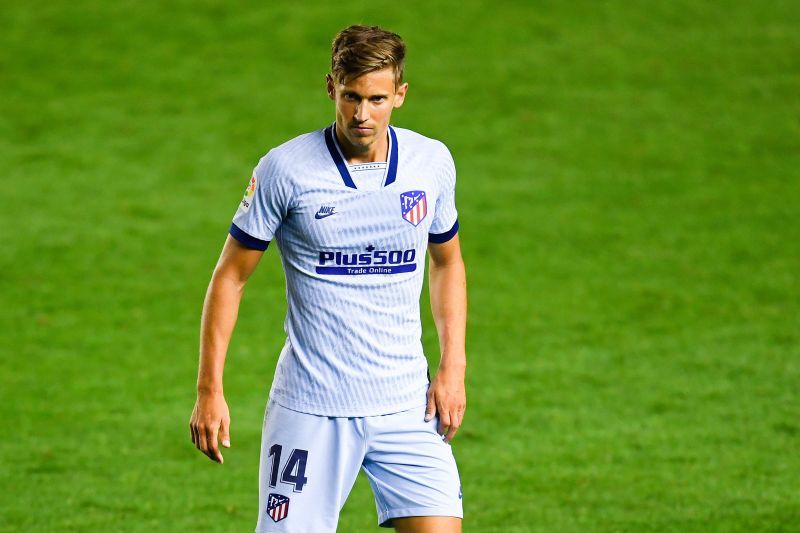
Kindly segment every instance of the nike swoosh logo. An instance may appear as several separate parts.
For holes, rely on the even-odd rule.
[[[316,219],[321,219],[337,214],[336,212],[331,212],[329,213],[323,213],[325,214],[316,213],[315,216]]]

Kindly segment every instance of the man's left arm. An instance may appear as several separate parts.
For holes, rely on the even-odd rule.
[[[429,421],[437,412],[439,416],[439,434],[444,435],[447,442],[453,439],[462,422],[466,405],[465,382],[466,357],[465,350],[466,309],[467,305],[465,268],[461,254],[458,233],[453,238],[443,243],[429,243],[429,284],[432,313],[438,334],[441,354],[439,368],[429,388],[425,420]]]

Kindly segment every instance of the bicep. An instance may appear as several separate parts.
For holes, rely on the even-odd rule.
[[[233,237],[228,235],[214,271],[214,277],[222,277],[233,281],[242,285],[246,282],[255,269],[264,253],[264,251],[251,248],[245,246]]]
[[[429,242],[428,249],[431,265],[436,267],[445,266],[462,261],[458,234],[457,234],[446,242],[440,243]]]

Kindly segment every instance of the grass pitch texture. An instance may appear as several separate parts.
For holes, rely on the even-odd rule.
[[[458,164],[461,235],[470,284],[468,407],[465,425],[453,445],[464,477],[465,531],[798,531],[800,518],[800,8],[797,2],[457,2],[446,8],[424,2],[358,3],[66,2],[6,2],[0,10],[0,412],[6,431],[0,442],[0,531],[251,531],[256,520],[259,435],[268,388],[283,338],[284,286],[276,249],[271,248],[248,287],[226,366],[226,397],[232,411],[232,444],[221,468],[192,448],[187,425],[194,398],[199,316],[206,285],[251,169],[267,148],[333,121],[333,107],[323,91],[330,41],[337,30],[352,22],[382,23],[407,39],[409,96],[393,122],[447,142]],[[342,513],[340,531],[378,531],[369,485],[361,477]],[[424,343],[433,365],[437,362],[436,332],[426,306]]]

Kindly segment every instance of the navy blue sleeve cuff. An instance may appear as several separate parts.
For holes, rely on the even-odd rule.
[[[264,251],[268,248],[269,241],[262,240],[252,236],[245,232],[233,223],[232,223],[229,230],[230,235],[234,237],[239,242],[246,247],[257,250]]]
[[[437,234],[429,233],[429,243],[442,243],[446,242],[450,240],[457,234],[459,227],[458,219],[456,221],[451,229],[444,233]]]

